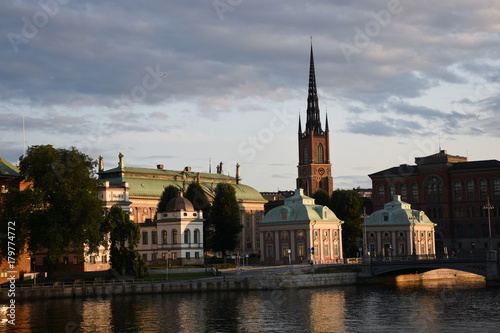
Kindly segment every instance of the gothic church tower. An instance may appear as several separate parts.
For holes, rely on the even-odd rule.
[[[303,188],[306,195],[311,195],[320,189],[324,189],[330,196],[333,191],[333,178],[331,174],[329,137],[328,117],[325,120],[325,130],[322,129],[320,118],[314,64],[312,42],[311,44],[309,78],[309,83],[307,103],[307,118],[305,130],[302,132],[301,120],[299,115],[298,139],[299,149],[299,160],[298,169],[297,188]]]

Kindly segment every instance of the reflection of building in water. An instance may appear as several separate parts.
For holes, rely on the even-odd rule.
[[[310,314],[311,332],[344,332],[348,331],[345,322],[345,314],[346,310],[345,305],[345,295],[343,290],[332,290],[330,291],[326,291],[319,293],[313,293],[309,305]]]
[[[110,328],[110,324],[112,321],[111,299],[97,299],[95,300],[82,302],[80,306],[75,307],[75,311],[81,312],[81,327],[83,332],[97,332],[106,331]]]

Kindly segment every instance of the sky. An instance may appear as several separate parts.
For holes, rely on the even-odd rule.
[[[196,172],[215,172],[216,164],[223,162],[223,173],[234,177],[236,162],[241,165],[242,182],[260,191],[293,190],[296,184],[298,157],[297,131],[299,115],[305,120],[311,40],[314,51],[316,78],[322,123],[328,113],[332,170],[335,188],[371,187],[369,174],[402,164],[414,164],[414,158],[436,153],[443,148],[453,155],[467,156],[470,161],[500,158],[500,4],[496,1],[447,0],[438,2],[423,0],[318,1],[288,0],[129,1],[11,0],[0,3],[0,155],[15,165],[27,146],[50,144],[58,148],[74,147],[96,160],[103,154],[105,169],[117,167],[119,152],[123,153],[126,166],[155,168],[158,163],[171,170],[182,170],[186,165]]]

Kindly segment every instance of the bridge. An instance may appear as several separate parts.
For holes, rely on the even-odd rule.
[[[413,256],[405,257],[385,257],[380,259],[368,257],[363,258],[362,269],[363,276],[377,276],[387,274],[393,274],[397,273],[401,274],[422,273],[432,270],[444,268],[468,272],[486,277],[487,285],[500,285],[500,264],[496,251],[489,251],[481,255],[466,257],[451,257],[444,259],[434,259],[423,257],[417,257]]]

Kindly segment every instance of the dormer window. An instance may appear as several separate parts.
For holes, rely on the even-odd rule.
[[[282,212],[281,214],[281,218],[284,220],[287,219],[287,213],[286,212]]]

